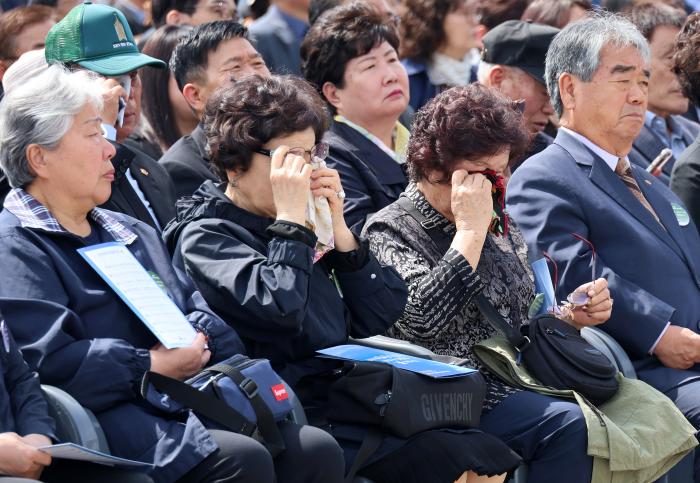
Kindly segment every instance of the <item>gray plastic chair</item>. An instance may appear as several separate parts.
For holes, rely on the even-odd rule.
[[[604,354],[618,369],[626,377],[632,379],[637,379],[637,374],[631,361],[624,350],[614,338],[600,329],[593,327],[586,327],[581,330],[581,336],[593,346]],[[665,475],[659,479],[656,483],[691,483],[693,480],[693,468],[694,452],[691,452],[677,464]]]
[[[56,423],[56,436],[60,442],[72,442],[100,452],[111,453],[104,433],[95,416],[89,409],[83,407],[70,395],[64,391],[55,387],[43,384],[41,387],[49,408],[49,413]]]

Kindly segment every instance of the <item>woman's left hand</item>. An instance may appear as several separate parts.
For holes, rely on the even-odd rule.
[[[330,208],[336,249],[342,252],[352,251],[358,248],[357,242],[345,222],[343,208],[344,194],[338,171],[328,168],[318,168],[313,171],[311,175],[311,191],[314,197],[323,197],[327,199]]]
[[[343,193],[339,175],[336,170],[328,168],[320,168],[312,170],[311,179],[311,183],[310,187],[314,197],[325,197],[328,201],[334,221],[338,218],[343,218],[343,199],[337,194]]]
[[[572,310],[573,318],[572,324],[579,330],[586,326],[594,326],[605,322],[610,318],[613,304],[613,300],[610,296],[607,280],[601,277],[595,281],[583,284],[574,291],[588,294],[588,302],[582,306],[577,307]]]

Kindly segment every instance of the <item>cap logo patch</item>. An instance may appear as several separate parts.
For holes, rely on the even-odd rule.
[[[119,20],[116,14],[114,16],[115,20],[114,25],[115,31],[117,35],[119,41],[126,41],[127,39],[126,33],[124,28],[120,21]]]
[[[119,42],[113,44],[113,48],[128,47],[134,46],[132,42],[128,41],[127,35],[123,25],[122,24],[116,14],[114,14],[114,28],[118,38]]]

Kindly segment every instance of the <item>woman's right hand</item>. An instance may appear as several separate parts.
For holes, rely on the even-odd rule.
[[[206,336],[200,332],[196,336],[192,343],[189,347],[185,347],[172,349],[167,349],[159,343],[150,350],[151,360],[151,371],[179,380],[183,380],[199,372],[208,362],[212,353],[208,350]]]
[[[485,236],[492,220],[493,204],[491,193],[492,185],[488,179],[480,173],[470,174],[465,170],[455,170],[452,176],[451,208],[455,224],[458,231],[471,231]]]
[[[304,225],[306,220],[306,209],[308,202],[310,190],[310,177],[313,170],[303,157],[287,153],[290,147],[280,146],[274,150],[271,162],[270,178],[275,206],[278,220],[284,220]]]
[[[456,234],[450,246],[461,253],[471,265],[472,269],[476,269],[480,259],[481,253],[488,229],[492,219],[493,205],[491,194],[491,182],[481,174],[469,175],[466,170],[457,170],[452,174],[451,207],[452,213],[457,230]]]

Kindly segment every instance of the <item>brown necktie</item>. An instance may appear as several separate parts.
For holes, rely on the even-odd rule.
[[[645,197],[632,174],[631,168],[629,162],[624,158],[619,158],[615,171],[618,176],[637,199],[652,215],[656,220],[660,224],[660,220],[654,210]]]

